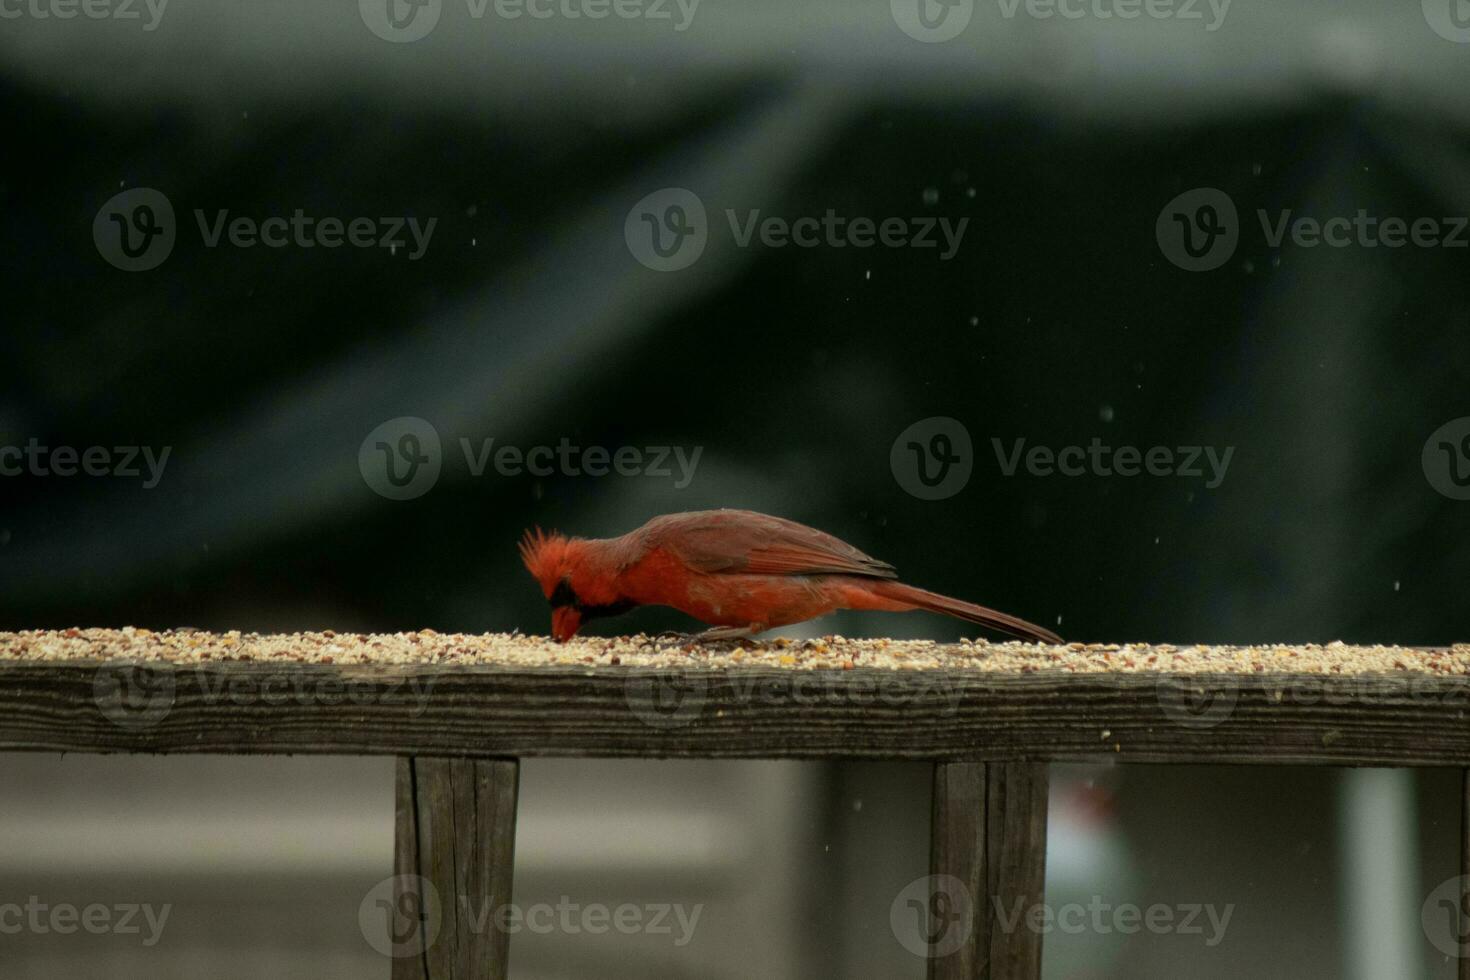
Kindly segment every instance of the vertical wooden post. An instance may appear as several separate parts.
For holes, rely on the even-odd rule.
[[[979,763],[937,763],[934,768],[931,820],[931,887],[930,906],[928,980],[972,980],[983,976],[988,957],[990,915],[986,906],[987,766]]]
[[[1040,980],[1043,934],[1032,925],[1031,913],[1044,899],[1044,883],[1048,781],[1046,765],[1026,763],[940,763],[935,766],[932,812],[931,869],[936,890],[953,917],[967,916],[968,921],[949,921],[939,933],[930,935],[929,980]]]
[[[1464,893],[1467,883],[1470,883],[1470,769],[1464,769],[1462,773],[1460,834],[1460,879],[1458,883],[1459,915],[1457,939],[1470,935],[1470,918],[1468,918]],[[1457,975],[1460,980],[1470,980],[1470,957],[1463,956],[1463,951],[1457,966]]]
[[[511,902],[518,775],[518,761],[401,757],[397,769],[395,857],[396,907],[417,921],[417,930],[394,936],[393,980],[503,980],[508,974],[508,933],[502,928],[499,910]]]

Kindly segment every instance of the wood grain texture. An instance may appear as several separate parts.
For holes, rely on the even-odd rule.
[[[1044,885],[1048,780],[1046,765],[1020,763],[942,763],[935,766],[931,846],[931,947],[928,973],[930,980],[1040,980],[1043,933],[1029,926],[1029,913],[1044,901]]]
[[[1459,937],[1470,936],[1470,911],[1465,900],[1465,891],[1470,881],[1470,767],[1462,771],[1460,830],[1460,878],[1458,886],[1462,891],[1457,907],[1459,912]],[[1457,962],[1457,977],[1461,980],[1470,980],[1470,956],[1461,955]]]
[[[989,910],[986,901],[986,834],[987,822],[986,765],[981,763],[938,763],[934,768],[931,827],[931,878],[926,938],[929,942],[928,980],[971,980],[982,975],[981,970],[987,959]]]
[[[226,664],[131,667],[80,661],[0,661],[0,749],[85,751],[380,754],[478,757],[587,756],[928,759],[938,761],[1084,761],[1470,766],[1470,685],[1465,677],[1418,674],[1342,676],[1270,674],[1000,673],[965,670],[788,670],[776,668],[665,670],[627,667],[547,668]]]
[[[1027,916],[1044,902],[1045,861],[1048,802],[1048,774],[1046,765],[1019,763],[1002,763],[987,765],[986,818],[986,887],[989,939],[985,960],[989,971],[977,974],[999,980],[1041,980],[1043,933],[1027,924]]]
[[[517,761],[417,757],[398,760],[395,849],[396,903],[408,927],[394,937],[392,980],[503,980],[508,974],[509,933],[498,926],[497,911],[511,902],[519,767]]]

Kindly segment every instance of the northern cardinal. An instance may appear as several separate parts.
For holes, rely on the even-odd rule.
[[[664,515],[618,538],[585,539],[528,530],[519,545],[522,559],[552,606],[552,637],[561,643],[575,635],[586,620],[619,614],[639,605],[671,606],[715,627],[697,635],[701,639],[744,638],[771,628],[807,620],[841,609],[904,611],[919,609],[946,614],[1025,639],[1053,643],[1063,642],[1055,633],[1004,613],[900,583],[895,569],[832,536],[795,522],[750,511],[725,509]]]

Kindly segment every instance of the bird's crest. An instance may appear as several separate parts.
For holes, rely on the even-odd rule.
[[[568,566],[570,539],[556,532],[545,533],[539,526],[525,532],[519,546],[519,550],[525,566],[542,587],[544,594],[550,596],[567,570]]]

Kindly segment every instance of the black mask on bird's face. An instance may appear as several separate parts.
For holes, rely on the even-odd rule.
[[[559,643],[567,641],[578,632],[583,619],[581,604],[566,579],[562,579],[548,599],[552,609],[551,633],[554,640]]]
[[[620,614],[633,607],[634,603],[626,600],[608,604],[594,605],[585,604],[573,589],[568,579],[562,578],[548,597],[552,610],[552,637],[558,642],[564,642],[576,634],[585,620]]]

